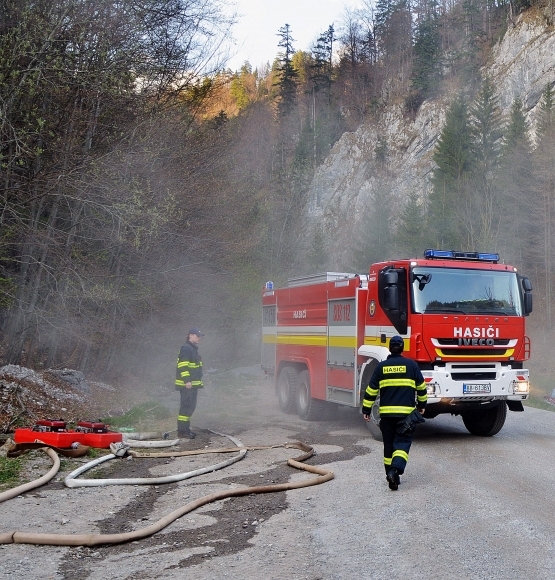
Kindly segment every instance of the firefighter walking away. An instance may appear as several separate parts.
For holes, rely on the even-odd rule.
[[[400,477],[405,470],[416,424],[425,420],[420,415],[424,414],[427,402],[427,392],[425,382],[418,365],[412,360],[402,356],[404,342],[402,336],[396,335],[390,339],[389,347],[390,353],[386,359],[378,364],[365,391],[363,406],[364,419],[369,422],[372,406],[379,395],[380,428],[383,436],[384,456],[384,465],[390,490],[397,490],[400,483]]]

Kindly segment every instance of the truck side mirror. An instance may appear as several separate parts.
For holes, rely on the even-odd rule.
[[[528,315],[532,312],[533,308],[533,304],[532,285],[530,279],[526,277],[521,278],[522,287],[524,291],[524,297],[523,295],[524,303],[524,314]]]
[[[533,300],[532,293],[530,292],[525,292],[524,297],[524,307],[525,315],[527,315],[531,313],[533,309]]]

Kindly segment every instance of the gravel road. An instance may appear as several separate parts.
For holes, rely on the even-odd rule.
[[[150,538],[125,545],[85,548],[13,544],[0,546],[0,580],[59,580],[220,579],[306,580],[399,579],[518,579],[553,580],[555,576],[555,414],[527,407],[524,413],[509,413],[505,428],[493,439],[469,436],[459,417],[439,417],[418,428],[406,473],[398,492],[389,491],[383,473],[381,444],[371,438],[360,416],[354,409],[341,409],[333,421],[308,423],[280,412],[269,388],[250,384],[234,397],[237,407],[231,410],[223,394],[205,389],[200,398],[195,425],[203,428],[195,441],[183,443],[184,449],[229,446],[229,442],[207,430],[213,429],[236,436],[246,445],[268,445],[299,440],[313,445],[318,454],[307,462],[334,470],[335,479],[321,485],[291,491],[226,499],[187,514]],[[61,481],[65,473],[45,486],[0,505],[0,533],[11,530],[60,533],[111,533],[144,527],[193,499],[231,486],[268,484],[313,477],[285,466],[286,458],[300,454],[297,450],[250,451],[245,459],[223,470],[178,483],[155,486],[119,486],[67,489]],[[114,460],[101,469],[101,477],[135,477],[179,473],[214,463],[214,456],[203,455],[194,458]]]

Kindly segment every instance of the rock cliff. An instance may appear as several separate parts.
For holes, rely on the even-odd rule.
[[[401,206],[411,191],[417,193],[424,203],[430,187],[430,178],[433,168],[433,152],[444,123],[446,111],[450,102],[448,97],[423,103],[414,119],[407,118],[400,104],[390,106],[380,117],[360,126],[356,131],[344,134],[335,145],[315,176],[310,186],[308,217],[312,224],[319,223],[333,236],[335,252],[330,258],[333,264],[348,263],[348,242],[356,228],[361,227],[361,218],[373,209],[370,201],[379,187],[383,187],[383,180],[377,179],[375,150],[381,139],[387,144],[388,160],[388,187],[392,187],[393,199]],[[522,99],[530,125],[533,139],[541,95],[548,83],[555,83],[555,29],[547,24],[543,14],[523,13],[507,31],[501,40],[493,49],[488,64],[483,71],[484,75],[489,75],[497,88],[500,106],[508,116],[515,97]]]

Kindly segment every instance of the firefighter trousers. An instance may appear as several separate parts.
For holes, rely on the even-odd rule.
[[[380,428],[382,432],[384,451],[384,465],[386,473],[391,467],[395,467],[401,475],[403,474],[407,464],[414,431],[414,427],[408,432],[401,434],[399,431],[404,422],[404,418],[381,416],[380,421]]]
[[[180,407],[177,422],[178,432],[186,433],[190,431],[190,423],[191,417],[196,408],[197,402],[198,388],[193,388],[189,389],[182,387],[180,389]]]

